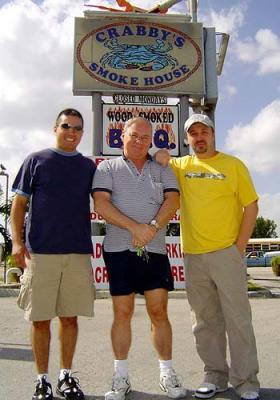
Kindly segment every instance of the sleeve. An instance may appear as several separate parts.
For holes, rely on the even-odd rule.
[[[169,165],[171,168],[174,174],[177,179],[178,182],[179,178],[180,164],[181,157],[176,157],[178,158],[170,158]]]
[[[247,168],[241,160],[237,159],[237,165],[238,187],[238,193],[240,201],[243,207],[245,207],[255,201],[259,198],[257,194],[251,177],[249,172]]]
[[[92,191],[93,193],[99,191],[105,191],[111,193],[112,193],[113,185],[112,172],[109,160],[105,160],[98,164],[98,165],[96,169],[93,181],[93,186]]]
[[[179,193],[179,190],[176,178],[173,171],[172,170],[169,166],[165,167],[162,167],[161,176],[162,181],[163,185],[163,192],[167,192],[174,191]]]
[[[21,167],[13,183],[12,187],[12,191],[18,194],[29,197],[32,195],[32,190],[33,192],[32,185],[34,172],[33,171],[33,160],[31,157],[27,157],[29,158],[26,158]]]

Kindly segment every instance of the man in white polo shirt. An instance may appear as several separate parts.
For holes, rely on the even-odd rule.
[[[108,272],[110,289],[112,297],[114,313],[114,319],[111,332],[112,346],[115,357],[113,382],[111,390],[105,394],[105,400],[123,400],[131,388],[128,373],[128,354],[131,343],[131,319],[133,314],[135,294],[140,293],[145,295],[147,311],[152,323],[152,341],[159,356],[160,372],[160,387],[171,398],[185,397],[186,393],[172,366],[172,331],[167,312],[168,291],[173,290],[173,280],[165,246],[165,229],[166,225],[179,206],[179,193],[174,174],[169,167],[162,167],[151,158],[148,153],[152,140],[152,127],[149,121],[139,117],[135,117],[125,123],[123,137],[123,156],[110,160],[103,161],[97,168],[93,186],[95,210],[107,221],[107,228],[103,246],[103,255]]]

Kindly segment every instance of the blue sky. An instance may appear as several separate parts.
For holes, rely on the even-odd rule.
[[[252,174],[260,199],[260,215],[275,220],[278,225],[278,232],[280,236],[280,143],[280,43],[279,22],[280,0],[270,0],[266,2],[259,0],[199,0],[198,21],[207,26],[215,26],[217,31],[230,33],[231,37],[222,75],[219,79],[219,99],[216,111],[216,132],[218,149],[238,156],[247,164]],[[40,1],[22,0],[6,1],[0,0],[0,110],[1,115],[0,136],[0,162],[4,164],[9,172],[12,180],[24,157],[31,152],[53,144],[52,127],[53,121],[58,111],[66,106],[75,106],[85,115],[86,131],[80,150],[85,154],[90,154],[91,118],[91,97],[72,97],[73,16],[82,16],[85,9],[83,1],[73,0],[46,0]],[[147,9],[155,5],[155,1],[136,0],[132,3]],[[184,1],[170,9],[176,13],[187,13],[186,2]],[[91,0],[88,4],[100,4],[116,7],[116,3],[112,1]],[[0,184],[5,184],[1,177]]]

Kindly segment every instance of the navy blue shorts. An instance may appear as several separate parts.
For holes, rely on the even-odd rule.
[[[134,252],[128,250],[120,252],[106,252],[103,248],[103,257],[108,273],[110,292],[112,296],[127,295],[134,293],[144,294],[145,291],[163,288],[169,291],[174,290],[174,284],[169,261],[168,256],[164,254],[153,253],[149,252],[149,257],[148,262]]]

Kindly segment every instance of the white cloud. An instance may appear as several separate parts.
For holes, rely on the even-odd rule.
[[[237,92],[237,88],[234,86],[229,84],[225,84],[225,85],[221,87],[219,95],[219,101],[228,101],[232,99],[232,98],[236,96]]]
[[[84,114],[88,130],[91,119],[91,101],[89,97],[73,97],[72,92],[72,78],[74,27],[74,16],[82,16],[84,8],[81,2],[74,0],[46,0],[37,4],[30,0],[15,0],[0,8],[0,51],[1,55],[0,74],[0,90],[1,128],[0,134],[1,142],[0,148],[1,160],[11,171],[19,167],[22,160],[28,153],[50,145],[50,141],[53,123],[58,112],[63,108],[70,106],[78,108]],[[88,147],[85,152],[90,153]]]
[[[215,27],[217,32],[221,32],[230,34],[232,41],[238,36],[238,32],[239,28],[243,25],[246,9],[244,5],[240,4],[235,6],[228,9],[222,9],[218,11],[211,9],[206,13],[202,12],[200,13],[201,19],[205,24],[206,26]]]
[[[272,219],[277,224],[277,228],[276,230],[278,234],[279,237],[280,235],[280,206],[279,208],[280,200],[280,192],[273,194],[266,193],[260,194],[259,207],[259,215],[267,219]]]
[[[244,160],[251,170],[264,174],[274,171],[280,170],[279,143],[280,121],[280,99],[275,100],[260,111],[258,115],[248,124],[238,124],[228,131],[228,134],[226,140],[226,146],[227,150]]]
[[[278,36],[269,29],[261,29],[257,31],[254,39],[250,38],[242,42],[237,42],[234,49],[235,53],[239,59],[245,63],[254,63],[258,74],[263,75],[280,72],[280,37]]]

